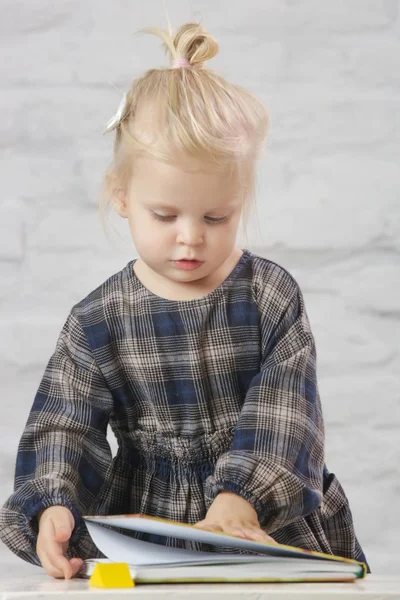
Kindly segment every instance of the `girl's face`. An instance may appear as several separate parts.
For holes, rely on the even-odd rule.
[[[187,159],[179,162],[179,166],[168,164],[152,158],[142,157],[135,160],[134,170],[128,192],[120,192],[116,206],[117,211],[122,217],[127,218],[135,247],[141,259],[152,273],[177,283],[200,282],[206,283],[212,279],[212,275],[226,263],[235,251],[235,245],[242,207],[242,203],[236,177],[216,171],[202,163],[193,159]],[[174,262],[181,259],[191,259],[201,261],[201,265],[193,270],[181,270]]]

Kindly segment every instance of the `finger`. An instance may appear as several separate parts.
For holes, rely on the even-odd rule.
[[[71,531],[61,526],[56,532],[56,527],[51,518],[49,520],[44,522],[39,533],[38,544],[38,548],[43,549],[43,553],[49,562],[51,567],[56,569],[57,574],[60,569],[65,577],[67,579],[73,576],[74,570],[68,559],[64,555],[68,547],[68,543],[62,540],[66,538],[69,539]]]
[[[74,577],[80,570],[83,564],[83,560],[79,558],[73,558],[69,560],[63,556],[47,556],[47,561],[50,569],[51,569],[56,573],[55,577],[70,579]]]
[[[70,538],[75,524],[72,513],[63,507],[59,507],[55,506],[45,511],[40,521],[40,525],[39,530],[45,529],[48,533],[51,529],[54,534],[55,539],[60,542],[65,542]]]
[[[220,524],[216,523],[210,523],[203,521],[196,523],[195,527],[210,531],[223,531],[223,529]]]
[[[201,520],[192,525],[195,527],[203,528],[202,527],[205,522],[205,520]]]
[[[256,532],[264,537],[263,541],[265,541],[273,543],[278,543],[274,540],[275,539],[268,534],[268,533],[263,530],[259,530]]]
[[[80,571],[83,564],[83,560],[79,558],[73,558],[69,561],[72,568],[72,573],[71,577],[75,577],[79,572]]]
[[[42,535],[47,539],[57,543],[63,543],[67,542],[70,538],[72,533],[72,528],[68,521],[60,520],[56,518],[51,517],[46,519],[41,523],[40,530],[40,535]]]
[[[50,561],[45,551],[41,549],[39,541],[36,550],[42,567],[46,572],[49,575],[53,577],[58,577],[63,576],[63,572],[53,566]]]
[[[44,550],[48,555],[49,557],[58,555],[59,556],[63,556],[66,551],[68,544],[67,542],[57,541],[56,537],[57,537],[54,527],[54,524],[49,520],[48,522],[44,523],[39,533],[38,542],[38,546]],[[58,535],[58,537],[66,537],[62,536]]]
[[[244,527],[243,529],[249,539],[251,539],[255,541],[267,541],[269,538],[268,534],[262,530],[258,528],[248,527]]]
[[[60,518],[57,515],[57,518],[52,517],[50,520],[53,524],[54,538],[57,542],[66,542],[70,539],[72,532],[72,528],[73,530],[72,524],[69,520],[64,517]]]
[[[64,543],[68,541],[70,539],[72,531],[69,528],[61,526],[56,526],[54,529],[54,538],[56,542],[60,543]]]
[[[253,539],[255,539],[259,541],[271,543],[277,543],[275,540],[264,531],[262,530],[256,530],[255,532],[254,530],[254,535]]]
[[[51,566],[61,571],[66,579],[68,579],[72,577],[74,569],[67,558],[61,554],[56,553],[50,554],[48,552],[48,556]]]
[[[245,530],[239,527],[232,526],[226,525],[228,526],[224,526],[223,530],[224,532],[235,536],[238,537],[246,539],[248,537],[246,533],[245,534]]]
[[[39,557],[41,563],[47,574],[55,578],[64,578],[68,579],[70,577],[71,573],[70,569],[64,565],[61,561],[54,560],[54,556],[49,555],[46,551],[38,552]],[[62,558],[68,563],[68,559],[61,557]]]

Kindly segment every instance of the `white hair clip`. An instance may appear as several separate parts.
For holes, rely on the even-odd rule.
[[[103,135],[117,128],[119,125],[125,112],[127,100],[127,93],[124,93],[123,97],[118,107],[116,114],[110,119],[106,125],[106,127],[103,132]]]

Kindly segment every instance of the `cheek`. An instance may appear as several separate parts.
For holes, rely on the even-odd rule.
[[[222,227],[220,232],[221,234],[223,229],[223,233],[227,235],[235,233],[237,230],[240,219],[240,215],[238,216],[234,216],[230,219],[228,223],[222,226]]]
[[[147,230],[151,224],[152,219],[148,215],[148,214],[139,208],[140,207],[130,206],[128,209],[128,218],[131,230],[139,234],[144,230]]]

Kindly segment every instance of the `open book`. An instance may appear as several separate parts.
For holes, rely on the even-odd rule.
[[[132,515],[92,516],[84,517],[85,523],[95,545],[107,559],[91,559],[84,561],[80,576],[90,577],[97,562],[121,562],[128,563],[132,577],[136,583],[187,582],[337,582],[346,582],[365,577],[366,565],[353,560],[269,542],[259,542],[245,539],[225,533],[206,531],[187,524],[139,514]],[[202,552],[171,547],[136,539],[112,529],[113,527],[128,530],[194,541],[219,547],[228,547],[238,552]],[[253,554],[241,554],[240,549],[255,553]]]

